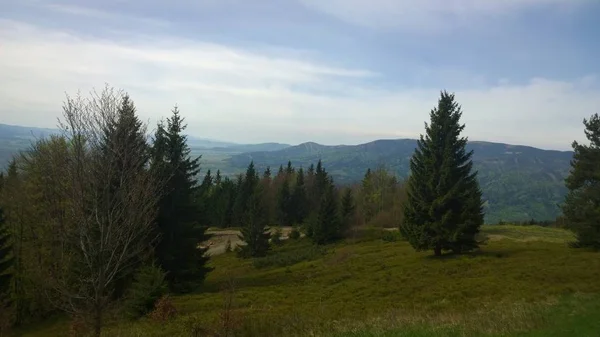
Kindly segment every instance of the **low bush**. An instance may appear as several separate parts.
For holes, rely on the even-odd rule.
[[[126,297],[124,305],[126,316],[131,319],[137,319],[151,312],[160,298],[167,293],[168,287],[165,278],[165,273],[160,267],[153,265],[148,265],[140,268],[134,277],[134,281]]]
[[[154,310],[151,312],[150,317],[153,320],[159,322],[164,322],[169,320],[174,317],[178,313],[172,301],[168,295],[164,295],[156,303]]]
[[[307,261],[316,260],[326,254],[326,250],[324,247],[312,246],[304,247],[289,251],[275,252],[268,256],[254,259],[253,264],[255,268],[278,267],[284,267],[296,264],[303,261]]]

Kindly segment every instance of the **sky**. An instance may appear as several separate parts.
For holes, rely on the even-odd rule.
[[[424,132],[424,126],[443,89],[453,93],[463,109],[464,135],[470,139],[529,145],[549,149],[569,150],[573,141],[585,141],[583,119],[600,112],[600,20],[600,0],[174,0],[170,1],[86,0],[0,0],[0,123],[40,127],[56,127],[66,95],[87,94],[108,85],[128,92],[134,101],[141,119],[153,125],[176,105],[188,124],[187,132],[192,136],[244,143],[275,142],[294,144],[310,141],[326,144],[357,144],[378,139],[415,138]]]

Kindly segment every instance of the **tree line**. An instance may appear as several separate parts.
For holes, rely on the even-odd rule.
[[[473,152],[465,149],[467,138],[460,135],[466,126],[460,122],[462,111],[453,94],[443,91],[418,142],[410,163],[411,175],[403,183],[382,167],[367,171],[360,183],[350,186],[337,186],[321,161],[306,168],[282,165],[274,175],[269,168],[259,173],[252,161],[245,173],[232,177],[222,177],[220,171],[201,173],[199,158],[192,158],[184,131],[186,126],[176,106],[167,120],[159,121],[149,141],[147,125],[138,120],[135,104],[127,94],[108,88],[89,98],[67,97],[60,123],[61,134],[38,141],[14,159],[0,179],[0,302],[4,325],[19,325],[62,311],[85,322],[99,336],[107,311],[124,307],[133,319],[147,314],[166,292],[183,293],[201,290],[204,279],[211,270],[207,249],[199,244],[209,239],[208,227],[239,228],[243,244],[238,250],[239,258],[254,258],[269,255],[272,225],[292,226],[318,246],[344,239],[360,226],[395,227],[415,250],[432,250],[437,257],[447,251],[458,254],[477,250],[481,243],[477,237],[483,222],[483,202],[472,160]],[[597,114],[584,121],[589,145],[573,143],[575,154],[567,184],[569,192],[563,205],[562,223],[577,234],[576,247],[600,248],[600,118]]]

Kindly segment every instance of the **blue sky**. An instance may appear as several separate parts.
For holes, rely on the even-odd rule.
[[[572,140],[584,140],[582,119],[600,111],[600,20],[600,2],[596,0],[265,0],[96,1],[0,0],[0,123],[54,127],[66,94],[101,89],[106,83],[131,93],[142,118],[153,124],[177,103],[188,124],[188,131],[195,136],[240,142],[278,141],[295,144],[311,140],[326,144],[355,144],[381,138],[414,138],[423,132],[423,124],[443,88],[454,93],[462,105],[465,134],[472,140],[485,140],[569,150]]]

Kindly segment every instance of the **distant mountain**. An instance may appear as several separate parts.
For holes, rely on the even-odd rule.
[[[558,151],[537,149],[533,147],[474,141],[468,144],[468,150],[474,150],[474,161],[486,202],[486,221],[493,223],[500,221],[523,220],[546,220],[555,218],[560,212],[557,204],[562,202],[566,191],[564,180],[570,169],[571,151]],[[260,170],[270,166],[275,169],[282,165],[286,165],[289,159],[296,166],[307,167],[321,159],[337,183],[346,184],[360,182],[367,168],[385,167],[402,178],[407,178],[409,171],[409,161],[416,146],[416,139],[381,140],[359,145],[350,145],[328,146],[310,142],[294,146],[279,143],[243,144],[206,139],[188,136],[188,141],[194,155],[202,155],[202,175],[207,169],[220,170],[222,174],[227,175],[243,172],[252,159]],[[27,127],[0,124],[0,169],[5,167],[12,156],[20,150],[27,149],[34,140],[59,132],[55,129]]]
[[[474,141],[467,145],[467,150],[474,150],[474,162],[486,202],[486,221],[493,223],[503,220],[528,220],[532,218],[539,220],[553,219],[561,213],[556,205],[562,202],[566,191],[564,180],[570,169],[570,163],[573,153],[569,151],[542,150],[533,147]],[[274,168],[291,160],[294,166],[307,166],[321,159],[327,169],[338,183],[352,183],[359,182],[368,168],[385,167],[405,179],[409,173],[409,162],[416,146],[416,139],[400,139],[398,140],[381,140],[354,146],[327,146],[314,143],[305,143],[278,151],[245,153],[233,156],[224,164],[241,171],[252,159],[258,168],[263,169],[267,166]]]
[[[49,135],[58,133],[57,129],[42,128],[18,126],[14,125],[0,124],[0,170],[2,170],[16,153],[20,150],[26,149],[37,139],[48,137]]]
[[[37,139],[44,138],[50,135],[59,133],[59,129],[40,128],[0,124],[0,170],[2,170],[10,160],[18,151],[27,149]],[[246,152],[267,151],[272,151],[281,150],[289,147],[292,145],[277,143],[244,144],[201,138],[188,135],[188,143],[194,154],[207,154],[208,156],[217,154],[222,155],[229,155],[238,154]],[[149,140],[151,140],[152,135],[149,135]]]

